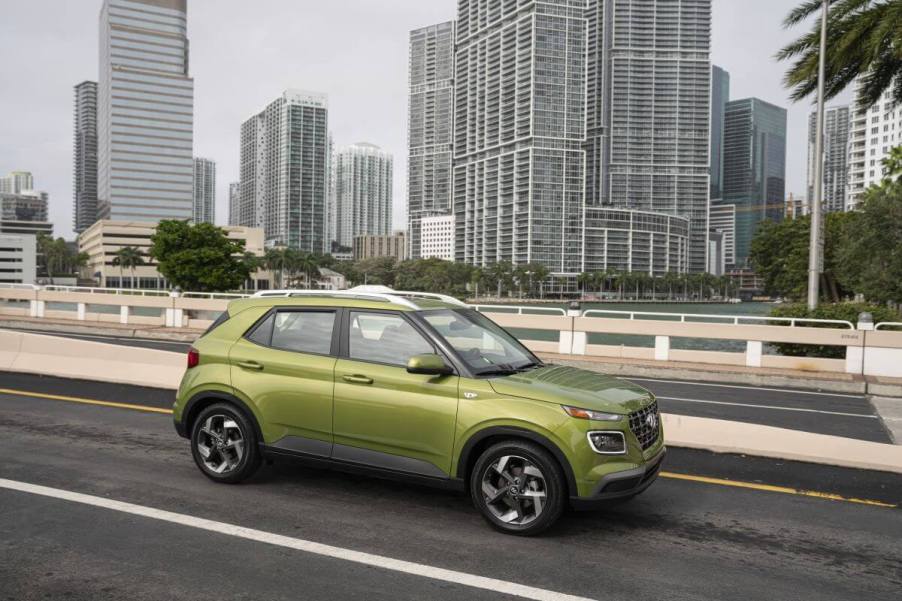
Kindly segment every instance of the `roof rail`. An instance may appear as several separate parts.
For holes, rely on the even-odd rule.
[[[317,296],[339,298],[350,298],[364,300],[373,300],[393,303],[413,309],[421,309],[412,299],[418,298],[439,300],[443,302],[460,306],[468,306],[455,298],[447,295],[414,291],[397,291],[384,286],[359,286],[351,289],[335,291],[331,290],[298,290],[294,289],[268,290],[256,292],[252,297],[288,297]]]

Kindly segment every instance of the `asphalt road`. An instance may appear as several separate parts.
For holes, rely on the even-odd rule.
[[[724,385],[639,378],[628,378],[652,391],[658,396],[661,410],[670,413],[746,422],[878,442],[890,443],[892,440],[873,407],[864,395],[838,394],[818,391],[764,388],[752,386]],[[125,337],[121,338],[86,334],[50,333],[42,331],[36,333],[184,353],[191,345],[186,342],[162,341]]]
[[[493,590],[435,579],[433,568],[456,570],[467,583],[477,576],[553,592],[598,599],[897,599],[902,586],[902,510],[890,508],[665,477],[634,501],[598,512],[568,514],[545,536],[524,540],[495,533],[484,524],[463,495],[281,462],[264,468],[246,485],[218,486],[202,476],[191,460],[187,442],[175,435],[168,415],[0,393],[0,478],[94,496],[92,504],[0,487],[0,599],[427,599],[512,599]],[[708,476],[813,490],[894,503],[902,502],[902,477],[889,474],[672,450],[667,460],[667,473]],[[332,545],[342,553],[361,552],[420,565],[412,574],[289,546],[297,540]],[[161,391],[83,383],[80,391],[101,398],[158,407],[167,401]],[[162,519],[151,510],[162,510],[221,523],[215,531]],[[236,525],[285,537],[282,545],[246,539]],[[140,516],[107,507],[112,499],[152,508]],[[42,378],[34,388],[67,384]],[[13,382],[2,374],[2,386],[28,384],[23,378]]]

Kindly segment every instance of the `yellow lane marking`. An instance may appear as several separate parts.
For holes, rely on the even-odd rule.
[[[836,494],[813,491],[763,484],[662,471],[659,475],[664,478],[683,480],[709,484],[788,494],[890,508],[896,508],[898,505],[879,501],[846,497]],[[162,414],[173,414],[171,409],[151,407],[141,405],[50,394],[11,389],[0,388],[0,394],[7,394],[64,401],[92,405],[125,409]]]
[[[20,390],[0,388],[0,394],[5,394],[47,399],[71,402],[92,405],[125,409],[147,412],[171,415],[172,409],[152,407],[142,405],[99,400],[68,396],[33,392]]]
[[[837,494],[812,491],[772,485],[708,477],[662,471],[660,477],[726,486],[810,497],[890,508],[896,508],[898,505],[879,501],[842,496]]]

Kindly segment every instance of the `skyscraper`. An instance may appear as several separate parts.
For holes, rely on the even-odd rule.
[[[892,100],[892,89],[888,89],[880,100],[867,110],[856,104],[852,110],[848,165],[848,173],[846,209],[851,210],[856,207],[864,191],[872,185],[877,184],[883,179],[884,173],[882,162],[894,147],[902,144],[902,105],[895,105]]]
[[[241,127],[240,160],[240,198],[238,214],[242,226],[264,228],[266,246],[285,246],[309,252],[323,253],[327,251],[328,149],[328,107],[326,94],[288,89],[259,113],[246,120]]]
[[[710,198],[715,199],[720,199],[722,195],[723,146],[724,123],[726,102],[729,102],[730,77],[728,72],[716,65],[712,65],[711,86],[710,153]]]
[[[100,218],[135,221],[155,221],[161,219],[191,219],[193,196],[193,80],[188,74],[188,41],[186,35],[186,0],[104,0],[100,15],[100,61],[98,95],[98,208]]]
[[[446,215],[451,213],[451,174],[452,152],[451,148],[454,105],[453,89],[455,34],[455,23],[451,21],[410,31],[409,64],[408,178],[407,192],[408,226],[411,258],[421,258],[421,220],[425,217]]]
[[[850,120],[849,106],[840,106],[826,109],[824,119],[823,198],[823,207],[826,212],[844,211],[847,185]],[[807,194],[808,204],[812,201],[814,194],[814,156],[816,129],[816,113],[812,112],[809,116],[808,131],[808,161]]]
[[[228,225],[232,226],[239,225],[240,219],[240,182],[233,182],[229,184],[229,214]]]
[[[541,3],[511,2],[502,4],[494,0],[459,0],[454,85],[455,97],[453,193],[456,222],[455,252],[457,260],[478,265],[509,261],[517,265],[537,261],[556,273],[579,273],[583,259],[584,165],[587,28],[585,0],[553,0]]]
[[[216,165],[214,161],[208,159],[194,157],[193,214],[193,223],[215,223],[215,200],[216,178]]]
[[[74,205],[73,228],[76,233],[84,231],[97,220],[97,102],[97,82],[85,81],[75,86],[74,138],[73,147],[73,179]]]
[[[605,90],[608,106],[609,156],[607,179],[611,188],[602,202],[617,207],[660,212],[690,218],[689,266],[691,271],[702,272],[706,270],[709,192],[710,49],[711,0],[590,0],[590,6],[604,1],[605,28],[610,87]]]
[[[784,214],[786,147],[786,110],[756,98],[746,98],[727,103],[725,114],[723,188],[722,203],[735,204],[735,262],[738,267],[747,267],[750,244],[760,222],[766,219],[781,220]]]
[[[373,144],[359,143],[337,150],[332,156],[332,202],[335,218],[333,241],[344,247],[352,247],[354,238],[366,234],[386,235],[391,233],[392,209],[393,160],[391,155]]]

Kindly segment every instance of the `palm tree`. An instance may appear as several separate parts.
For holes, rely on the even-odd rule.
[[[580,287],[581,298],[584,298],[585,296],[587,286],[593,281],[593,274],[586,272],[581,272],[577,277],[577,281]]]
[[[830,11],[827,28],[828,40],[825,62],[825,98],[830,99],[838,95],[854,81],[859,80],[858,101],[866,109],[877,102],[886,90],[891,90],[893,103],[902,103],[902,27],[902,0],[830,0]],[[792,90],[791,97],[797,101],[808,97],[817,89],[820,34],[819,19],[807,33],[782,49],[776,56],[781,61],[794,61],[784,77],[784,84]],[[784,19],[784,26],[788,28],[799,24],[821,10],[822,0],[804,0]]]
[[[318,280],[318,275],[319,263],[315,254],[309,253],[301,253],[298,258],[297,265],[297,269],[303,273],[304,273],[307,286],[307,288],[313,288],[314,280]]]
[[[137,267],[145,264],[142,252],[137,248],[133,246],[126,246],[120,248],[114,255],[112,264],[119,267],[120,275],[120,287],[122,287],[123,273],[123,269],[128,269],[131,273],[130,288],[136,288],[135,283],[135,272]]]
[[[284,288],[284,273],[286,265],[286,248],[274,247],[266,250],[263,261],[267,269],[279,275],[279,283],[277,288]]]
[[[530,290],[531,290],[534,282],[538,282],[540,298],[544,298],[544,283],[551,271],[544,265],[536,262],[532,262],[527,265],[530,278]]]

